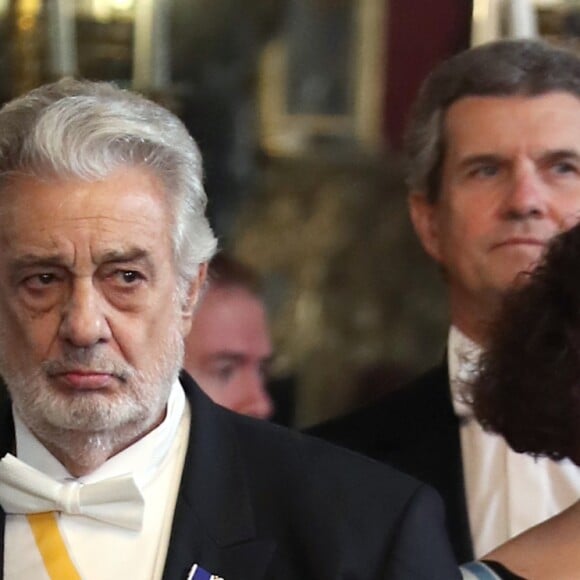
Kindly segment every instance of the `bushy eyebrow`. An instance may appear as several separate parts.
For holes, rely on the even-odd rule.
[[[247,356],[245,353],[239,353],[235,351],[224,350],[220,351],[214,352],[207,356],[207,359],[212,362],[229,362],[240,363],[246,360]],[[273,362],[274,354],[269,355],[261,358],[260,360],[261,364],[269,365]]]
[[[495,153],[482,153],[478,154],[469,155],[462,159],[459,164],[459,168],[468,168],[475,165],[500,164],[509,162],[510,157]],[[573,149],[547,149],[537,154],[537,159],[546,162],[555,162],[561,160],[576,160],[580,163],[580,152]]]
[[[127,250],[110,250],[105,252],[99,256],[99,263],[112,262],[136,262],[141,261],[150,262],[150,253],[146,250],[142,248],[131,248]]]
[[[9,266],[12,271],[14,271],[28,267],[37,266],[51,267],[64,265],[64,257],[60,254],[38,254],[30,253],[21,255],[10,260]]]
[[[552,162],[552,163],[566,160],[571,161],[580,162],[580,154],[578,151],[570,149],[559,149],[557,150],[549,150],[540,155],[540,159],[545,162]]]
[[[14,272],[31,267],[70,267],[70,261],[63,254],[57,253],[53,254],[27,253],[15,257],[9,261],[9,269]],[[146,265],[151,266],[151,257],[149,252],[142,248],[128,248],[130,249],[110,250],[106,251],[98,257],[98,263],[115,263],[144,262]]]
[[[467,156],[460,161],[459,166],[461,168],[468,168],[477,165],[496,164],[500,164],[506,161],[506,158],[498,154],[485,153],[483,154],[476,154]]]

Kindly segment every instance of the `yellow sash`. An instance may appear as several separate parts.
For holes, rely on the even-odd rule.
[[[81,576],[77,571],[68,553],[67,548],[60,533],[54,512],[43,512],[45,513],[28,514],[26,516],[35,539],[36,544],[41,555],[46,569],[51,580],[81,580]]]

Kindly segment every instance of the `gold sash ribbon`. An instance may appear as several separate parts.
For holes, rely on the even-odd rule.
[[[70,557],[65,543],[61,535],[56,518],[55,512],[42,512],[44,513],[27,514],[26,516],[30,526],[38,549],[40,553],[49,577],[53,580],[81,580],[81,576],[76,569]]]

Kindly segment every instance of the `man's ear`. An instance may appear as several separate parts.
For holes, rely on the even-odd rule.
[[[193,314],[198,302],[201,298],[205,288],[208,266],[207,262],[199,265],[197,274],[191,281],[182,302],[181,309],[182,332],[184,337],[190,332]]]
[[[441,262],[440,237],[440,228],[437,209],[438,209],[437,203],[431,203],[423,192],[418,191],[416,192],[411,192],[408,199],[410,215],[415,231],[420,240],[423,247],[428,254],[437,262]]]

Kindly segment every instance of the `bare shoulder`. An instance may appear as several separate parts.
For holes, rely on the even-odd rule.
[[[545,522],[530,529],[497,548],[484,557],[487,559],[499,561],[516,574],[529,578],[540,580],[558,578],[574,578],[580,568],[580,551],[577,547],[580,543],[580,500],[576,504]]]

